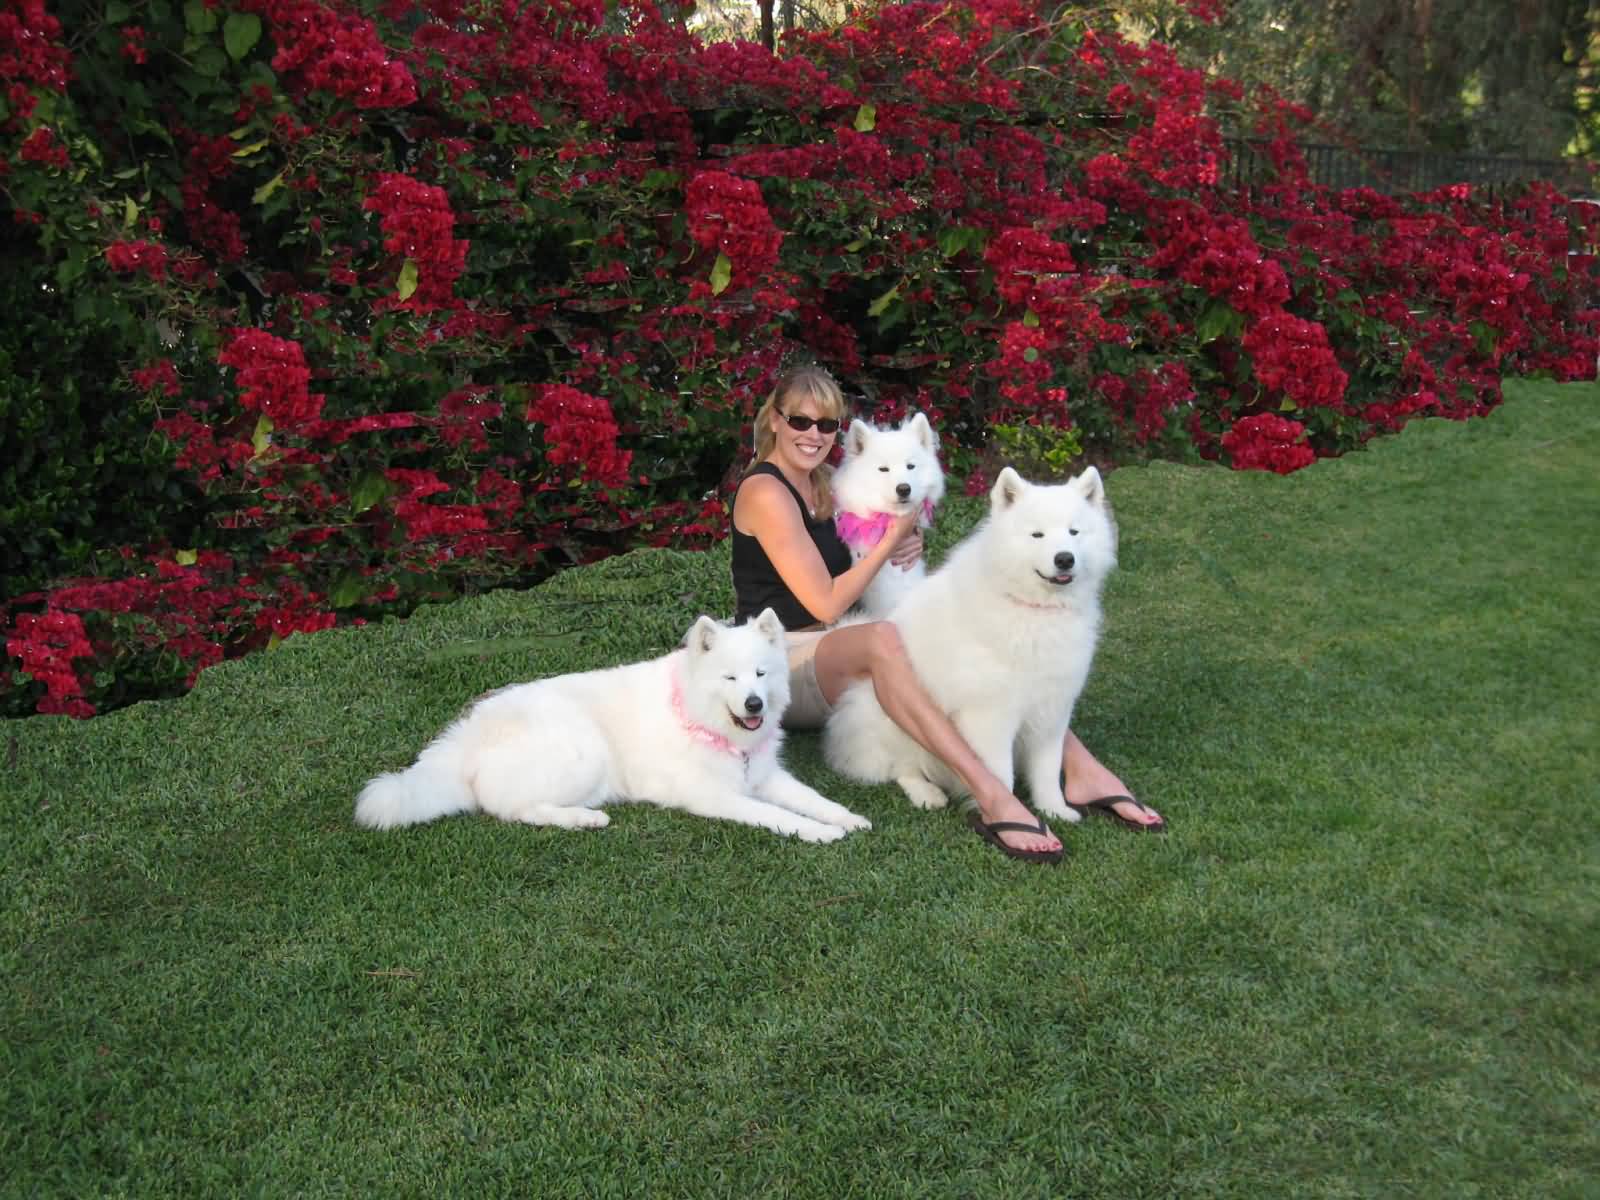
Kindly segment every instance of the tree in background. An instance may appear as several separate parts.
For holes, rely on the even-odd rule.
[[[1232,0],[1214,27],[1186,20],[1175,5],[1148,4],[1132,10],[1153,35],[1204,53],[1214,71],[1250,87],[1266,85],[1291,102],[1307,107],[1322,125],[1366,146],[1554,158],[1570,153],[1587,153],[1600,137],[1600,115],[1592,107],[1595,72],[1600,66],[1600,7],[1589,0]]]

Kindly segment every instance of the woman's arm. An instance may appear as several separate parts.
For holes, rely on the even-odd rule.
[[[732,519],[737,529],[756,538],[789,590],[806,609],[826,625],[838,619],[855,603],[901,542],[915,527],[917,515],[914,511],[896,519],[885,537],[862,559],[840,576],[830,576],[818,549],[808,533],[794,498],[780,481],[766,474],[749,477],[737,491]]]

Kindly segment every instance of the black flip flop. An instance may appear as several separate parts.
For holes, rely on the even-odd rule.
[[[1157,814],[1158,820],[1153,823],[1145,823],[1129,819],[1116,811],[1115,805],[1123,803],[1132,804],[1142,812],[1154,814],[1154,810],[1129,795],[1110,795],[1080,804],[1067,803],[1069,807],[1081,813],[1093,811],[1101,813],[1127,828],[1138,831],[1153,833],[1166,833],[1166,821]]]
[[[1024,822],[1007,821],[985,822],[974,808],[967,816],[969,826],[986,842],[994,846],[1008,857],[1023,861],[1057,865],[1062,861],[1064,850],[1045,851],[1020,849],[1009,845],[1000,838],[999,833],[1010,831],[1046,835],[1050,833],[1041,817],[1034,826]]]

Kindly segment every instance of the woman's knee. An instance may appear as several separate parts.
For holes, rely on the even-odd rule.
[[[870,659],[874,673],[886,669],[901,669],[909,666],[909,656],[898,628],[891,621],[883,620],[872,624]]]

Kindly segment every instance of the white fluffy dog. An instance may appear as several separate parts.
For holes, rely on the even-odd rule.
[[[920,511],[922,527],[930,526],[933,509],[943,497],[945,484],[937,453],[937,437],[924,414],[917,412],[894,428],[881,428],[860,419],[851,422],[844,440],[844,458],[832,479],[836,508],[835,527],[858,561],[885,536],[895,516],[911,511]],[[879,571],[855,606],[863,613],[875,619],[885,616],[901,598],[925,578],[926,569],[920,559],[907,570],[888,564]]]
[[[702,615],[687,633],[685,648],[648,662],[545,679],[501,689],[482,698],[426,748],[408,770],[378,776],[367,784],[356,802],[355,821],[381,830],[479,810],[507,821],[575,828],[603,828],[610,820],[600,806],[610,801],[641,801],[759,827],[813,842],[830,842],[871,824],[792,777],[779,762],[782,714],[790,698],[783,626],[770,609],[745,626],[728,627]]]
[[[1015,762],[1021,764],[1035,809],[1074,822],[1080,815],[1066,805],[1061,785],[1063,741],[1076,700],[1088,677],[1101,621],[1100,590],[1117,557],[1115,528],[1099,473],[1092,466],[1065,485],[1030,485],[1008,466],[991,489],[990,514],[917,589],[911,591],[891,613],[915,670],[938,705],[947,712],[987,768],[1009,788],[1013,786]],[[915,806],[938,809],[961,786],[956,776],[898,729],[882,710],[868,682],[849,686],[824,729],[824,754],[840,773],[867,782],[897,781]]]

